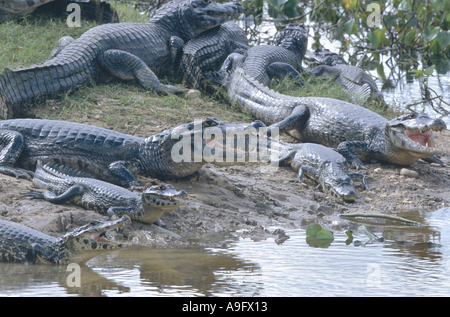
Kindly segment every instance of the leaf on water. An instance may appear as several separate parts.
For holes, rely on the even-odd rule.
[[[323,229],[319,231],[316,236],[317,240],[334,240],[334,237],[332,233],[327,229]]]
[[[318,232],[322,230],[322,228],[319,224],[315,223],[311,224],[306,228],[306,235],[312,237],[316,237]]]

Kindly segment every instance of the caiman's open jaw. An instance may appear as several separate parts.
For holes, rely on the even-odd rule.
[[[151,187],[147,189],[142,193],[142,197],[149,206],[155,207],[162,210],[169,211],[186,204],[183,202],[179,201],[180,198],[184,198],[188,195],[186,191],[182,190],[177,192],[174,187],[170,184],[159,184]]]
[[[127,216],[124,216],[119,219],[112,221],[105,221],[101,220],[92,222],[77,229],[67,234],[64,238],[71,239],[73,240],[73,246],[82,251],[97,251],[102,250],[119,249],[128,245],[108,240],[106,237],[106,232],[114,229],[121,228],[131,223],[131,219]]]
[[[446,124],[440,119],[431,119],[425,114],[419,114],[414,112],[408,115],[404,115],[392,120],[388,123],[389,135],[393,144],[402,149],[406,150],[413,156],[423,158],[433,155],[439,155],[444,154],[443,149],[437,148],[433,136],[432,131],[442,131],[447,128]]]

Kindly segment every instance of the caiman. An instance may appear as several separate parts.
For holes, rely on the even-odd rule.
[[[209,0],[173,0],[158,9],[148,23],[117,23],[100,25],[87,31],[75,40],[63,38],[64,45],[52,58],[40,64],[17,69],[5,69],[4,73],[0,75],[0,118],[11,118],[20,116],[20,104],[35,97],[52,95],[86,82],[91,78],[95,80],[102,78],[115,77],[125,80],[131,80],[135,79],[146,89],[151,89],[158,92],[184,92],[185,88],[162,84],[157,77],[163,75],[173,68],[174,57],[172,43],[178,48],[181,42],[186,42],[203,32],[230,20],[238,16],[244,9],[243,5],[237,2],[230,2],[223,4],[217,4]]]
[[[271,78],[277,77],[282,78],[289,76],[296,79],[299,84],[303,84],[304,80],[301,74],[303,71],[301,64],[306,51],[308,38],[306,29],[302,26],[290,23],[284,29],[277,34],[274,40],[274,45],[257,45],[250,48],[244,54],[234,53],[230,54],[225,61],[219,71],[214,74],[208,74],[207,78],[216,83],[222,81],[216,77],[224,76],[227,72],[239,67],[243,69],[244,74],[264,85],[269,86]]]
[[[128,245],[108,240],[105,235],[106,231],[124,227],[132,221],[128,216],[123,216],[122,218],[112,221],[95,220],[70,232],[58,238],[55,238],[28,227],[12,222],[4,220],[0,220],[0,261],[5,262],[10,262],[40,264],[44,263],[59,264],[78,263],[85,262],[105,252],[119,249]]]
[[[365,189],[369,189],[367,181],[363,174],[356,172],[350,173],[348,172],[346,159],[334,149],[318,144],[312,143],[292,144],[281,141],[278,141],[279,160],[271,160],[271,164],[282,165],[290,165],[294,171],[298,172],[298,177],[292,182],[300,182],[304,176],[308,176],[319,183],[325,193],[347,202],[354,202],[357,195],[354,186],[353,180],[361,181]]]
[[[216,118],[210,118],[203,121],[187,123],[146,138],[134,136],[106,129],[88,125],[64,121],[33,119],[16,119],[0,121],[0,173],[21,177],[29,178],[36,167],[36,162],[40,160],[61,165],[88,173],[99,179],[130,188],[139,188],[139,183],[133,174],[138,174],[161,178],[173,178],[182,177],[193,174],[205,164],[220,155],[220,159],[226,159],[232,154],[238,158],[237,152],[233,154],[234,148],[228,149],[222,145],[226,144],[228,132],[234,137],[245,134],[247,129],[255,129],[265,126],[260,120],[247,124],[232,124],[224,122]],[[212,153],[215,148],[223,153],[217,152]]]
[[[183,85],[194,88],[203,92],[212,93],[214,90],[214,86],[208,84],[203,75],[204,72],[212,70],[218,66],[220,67],[228,55],[234,52],[243,54],[249,49],[247,35],[238,25],[230,21],[203,33],[191,40],[182,47],[182,54],[180,64],[178,68],[178,73],[183,79]]]
[[[33,13],[37,8],[42,9],[42,11],[52,11],[60,14],[65,13],[70,13],[71,11],[67,11],[69,4],[74,3],[80,5],[80,19],[94,20],[100,23],[115,23],[119,22],[117,11],[108,3],[104,0],[0,0],[0,23],[18,17]]]
[[[176,191],[172,184],[163,184],[151,186],[142,192],[140,196],[131,191],[119,186],[99,180],[95,179],[84,173],[56,165],[44,165],[38,161],[36,172],[34,174],[33,183],[36,188],[41,189],[46,189],[46,192],[32,190],[21,195],[28,196],[39,199],[44,199],[50,202],[58,204],[69,202],[74,204],[110,217],[110,219],[125,215],[130,217],[131,219],[150,224],[158,221],[164,212],[172,210],[185,204],[177,199],[188,195],[185,191]]]
[[[376,100],[384,102],[384,98],[382,93],[379,90],[376,83],[372,78],[372,77],[359,67],[349,65],[341,56],[326,49],[322,49],[312,52],[307,50],[304,60],[309,65],[316,65],[313,69],[309,71],[309,74],[316,77],[319,76],[325,76],[336,77],[338,82],[348,94],[352,101],[361,104],[363,104],[373,95]]]
[[[364,167],[362,161],[375,159],[401,165],[411,165],[421,158],[445,165],[447,164],[435,156],[443,154],[443,150],[437,148],[431,131],[441,131],[446,129],[446,125],[442,119],[431,119],[428,115],[412,112],[389,121],[372,111],[357,105],[330,98],[308,97],[293,97],[278,93],[246,75],[242,68],[237,68],[234,72],[229,72],[222,81],[228,92],[230,102],[235,103],[243,110],[250,112],[258,119],[269,125],[268,131],[278,127],[279,133],[288,132],[294,137],[304,142],[313,142],[336,148],[356,168]]]

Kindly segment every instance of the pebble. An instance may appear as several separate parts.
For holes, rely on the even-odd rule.
[[[202,93],[198,90],[192,89],[190,89],[187,93],[186,97],[189,99],[195,99],[200,98],[201,94]]]
[[[370,201],[374,200],[368,197],[366,197],[364,201],[367,203],[372,202]]]
[[[381,173],[383,170],[381,168],[377,168],[373,171],[376,173]]]
[[[409,177],[419,177],[419,174],[415,171],[404,168],[402,168],[400,172],[400,176],[401,175]]]

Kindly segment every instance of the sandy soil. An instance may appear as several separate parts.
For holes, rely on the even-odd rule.
[[[383,213],[402,216],[402,212],[418,210],[436,210],[445,206],[450,206],[450,168],[420,161],[407,169],[418,172],[418,177],[407,177],[399,175],[402,167],[377,162],[367,163],[368,170],[362,171],[366,176],[371,190],[365,191],[360,183],[356,186],[358,197],[355,203],[345,203],[323,193],[313,180],[306,179],[300,184],[295,184],[288,181],[297,175],[290,167],[281,167],[274,171],[267,171],[267,163],[245,163],[229,167],[221,167],[211,164],[206,165],[198,172],[186,178],[167,181],[138,177],[143,184],[171,183],[178,190],[185,189],[189,195],[185,200],[186,205],[164,214],[161,219],[163,228],[136,222],[119,232],[110,233],[112,237],[150,246],[162,247],[186,245],[221,245],[222,237],[230,233],[258,240],[273,237],[278,244],[289,238],[283,229],[304,227],[309,223],[321,221],[340,221],[339,214],[360,212]],[[70,204],[56,205],[43,201],[20,197],[20,193],[33,186],[31,181],[0,175],[0,219],[15,221],[53,236],[58,236],[93,219],[106,217]],[[166,128],[162,122],[152,122],[149,117],[148,129],[144,132],[147,136],[161,131]],[[436,142],[450,152],[450,134],[447,130],[444,134],[435,135]],[[102,126],[95,118],[86,123]],[[449,155],[441,158],[450,163]]]

